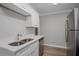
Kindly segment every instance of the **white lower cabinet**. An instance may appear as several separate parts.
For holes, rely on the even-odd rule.
[[[36,41],[35,42],[23,48],[16,53],[16,56],[38,56],[39,54],[39,43],[40,42]]]

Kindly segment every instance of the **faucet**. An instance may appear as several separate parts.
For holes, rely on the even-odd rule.
[[[19,40],[19,37],[23,35],[18,33],[17,36],[17,40]]]

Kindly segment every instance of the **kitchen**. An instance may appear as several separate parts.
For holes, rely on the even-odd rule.
[[[67,27],[65,30],[66,20],[68,19],[67,17],[73,9],[74,8],[75,15],[77,13],[79,12],[77,12],[79,7],[78,8],[79,4],[78,3],[66,4],[61,4],[63,3],[58,4],[46,3],[1,3],[0,6],[0,56],[66,56],[70,53],[67,54],[68,49],[67,47],[67,43],[66,41],[68,37],[65,36]],[[75,54],[74,52],[73,56]],[[74,44],[76,44],[75,42]]]

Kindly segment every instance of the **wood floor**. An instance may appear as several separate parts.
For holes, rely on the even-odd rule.
[[[67,49],[63,48],[58,48],[54,47],[44,46],[44,52],[43,56],[66,56],[67,52]]]

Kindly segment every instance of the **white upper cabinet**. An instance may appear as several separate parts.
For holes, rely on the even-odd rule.
[[[2,3],[2,5],[16,12],[18,12],[18,13],[23,15],[26,16],[26,27],[39,27],[39,15],[29,4],[25,3]]]
[[[26,27],[39,27],[39,19],[37,17],[37,19],[30,15],[31,16],[27,16],[26,19]]]
[[[20,4],[22,8],[30,14],[29,16],[26,16],[26,27],[39,27],[39,15],[30,5],[26,4]]]

